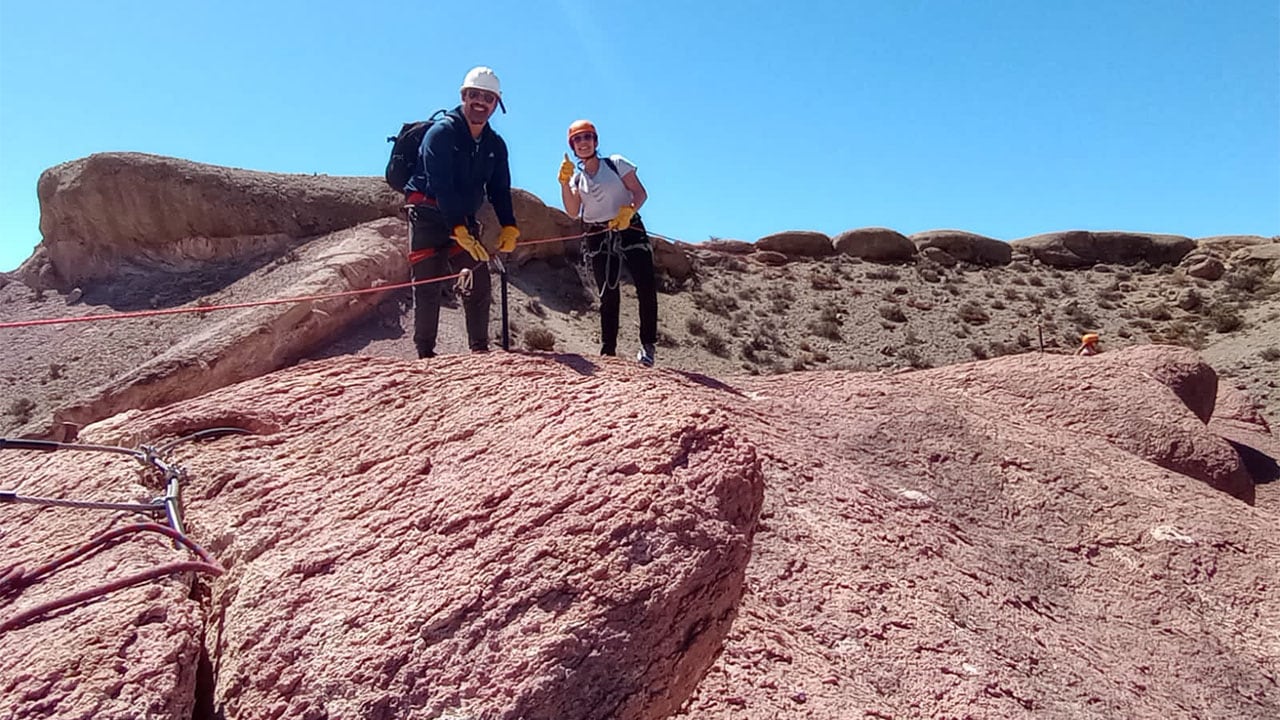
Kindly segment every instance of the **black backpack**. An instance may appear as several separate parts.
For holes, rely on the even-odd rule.
[[[445,116],[446,110],[441,109],[434,113],[427,120],[405,123],[397,135],[388,137],[387,142],[394,143],[386,168],[385,175],[386,182],[397,192],[404,192],[405,186],[414,174],[419,160],[420,148],[424,137],[429,128]]]

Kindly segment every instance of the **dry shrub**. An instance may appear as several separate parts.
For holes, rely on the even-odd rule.
[[[694,303],[697,308],[711,314],[727,317],[739,307],[736,299],[730,295],[710,292],[694,292],[692,298]]]
[[[555,336],[550,330],[544,327],[537,327],[528,329],[524,332],[522,338],[525,348],[532,351],[553,351],[555,344]]]
[[[1206,344],[1206,335],[1202,329],[1194,325],[1189,324],[1183,321],[1174,321],[1164,329],[1162,335],[1165,342],[1199,350],[1204,348]]]
[[[1090,327],[1097,327],[1099,323],[1096,317],[1086,309],[1078,304],[1073,303],[1064,309],[1064,313],[1068,319],[1074,322],[1079,326]]]
[[[1018,354],[1022,351],[1020,347],[1008,342],[1000,341],[995,341],[991,343],[989,350],[993,357]]]
[[[957,316],[965,322],[974,325],[986,324],[990,319],[988,312],[980,305],[973,301],[967,301],[960,306],[957,311]]]
[[[1172,319],[1172,314],[1170,309],[1164,302],[1159,302],[1137,308],[1139,316],[1156,321],[1167,321]]]
[[[1273,362],[1280,361],[1280,347],[1272,346],[1261,351],[1260,354],[1261,359],[1267,362]]]
[[[810,276],[811,287],[816,290],[839,290],[842,286],[838,279],[832,274],[815,270]]]
[[[1230,304],[1218,302],[1210,306],[1205,313],[1206,318],[1216,332],[1225,334],[1237,331],[1244,327],[1244,317]]]
[[[842,338],[838,323],[832,320],[822,319],[815,319],[809,322],[808,329],[813,335],[836,341],[840,341]]]
[[[729,348],[726,339],[721,335],[714,331],[707,331],[702,341],[702,345],[710,352],[718,357],[727,358],[729,355]]]
[[[898,357],[908,363],[913,369],[925,369],[933,367],[932,362],[922,354],[918,348],[914,347],[908,347],[898,351]]]
[[[1257,265],[1232,268],[1221,278],[1226,287],[1237,295],[1253,295],[1266,284],[1267,278],[1264,267]]]
[[[866,271],[864,278],[876,280],[891,280],[895,281],[900,279],[900,275],[897,269],[890,267],[875,267]]]
[[[706,331],[705,320],[699,316],[688,316],[685,321],[686,329],[690,335],[697,336],[703,335]]]
[[[36,408],[36,403],[26,396],[13,400],[5,410],[5,414],[13,417],[15,422],[19,425],[24,425],[30,421],[33,413]]]
[[[881,317],[891,322],[902,323],[908,321],[905,313],[899,305],[895,304],[883,304],[879,306],[878,311]]]

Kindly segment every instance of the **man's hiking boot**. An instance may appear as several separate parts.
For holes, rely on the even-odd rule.
[[[653,344],[643,344],[640,349],[637,355],[637,361],[642,365],[646,367],[653,367],[655,362],[655,349]]]

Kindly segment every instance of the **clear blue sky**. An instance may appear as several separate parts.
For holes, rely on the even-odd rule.
[[[635,161],[652,197],[642,214],[655,232],[694,242],[713,236],[751,240],[785,228],[836,232],[875,224],[908,233],[949,226],[1008,240],[1055,229],[1120,229],[1189,235],[1280,234],[1280,3],[1275,0],[885,0],[874,2],[492,0],[483,3],[196,0],[189,2],[0,0],[0,271],[18,266],[40,239],[35,183],[42,170],[99,151],[143,151],[222,165],[283,172],[380,175],[387,157],[386,135],[439,107],[453,107],[464,71],[477,63],[493,66],[502,80],[509,114],[493,120],[510,145],[514,183],[554,205],[566,126],[577,117],[590,117],[600,127],[603,150]]]

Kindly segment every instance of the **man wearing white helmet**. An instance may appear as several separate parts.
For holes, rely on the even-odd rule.
[[[498,252],[511,252],[515,247],[519,234],[513,210],[508,152],[504,140],[489,126],[489,119],[500,106],[505,114],[499,80],[491,68],[480,66],[468,71],[460,88],[461,103],[432,125],[423,138],[416,169],[404,189],[410,209],[412,251],[435,251],[413,265],[414,280],[443,276],[469,270],[472,278],[470,292],[463,297],[469,348],[474,352],[487,352],[491,290],[487,251],[478,239],[480,231],[476,215],[487,196],[502,227],[498,239]],[[415,323],[414,341],[419,357],[434,357],[442,292],[440,284],[414,285]]]

